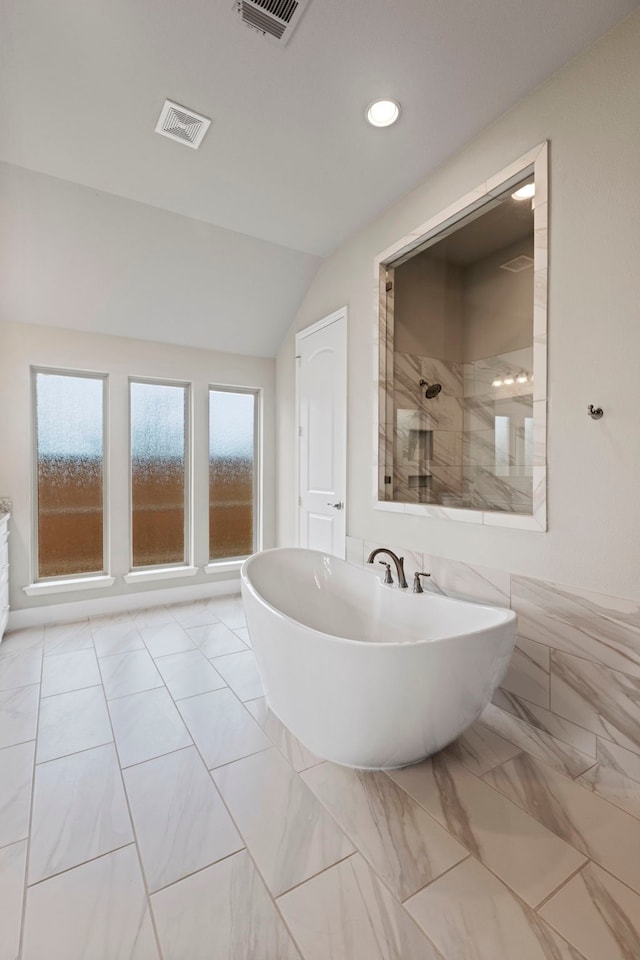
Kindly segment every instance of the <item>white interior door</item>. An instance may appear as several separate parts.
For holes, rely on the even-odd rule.
[[[296,338],[298,371],[298,482],[299,504],[298,542],[300,546],[325,552],[344,558],[346,526],[346,426],[347,391],[346,334],[346,307],[299,333]]]

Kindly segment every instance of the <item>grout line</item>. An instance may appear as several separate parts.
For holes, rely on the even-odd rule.
[[[534,907],[532,908],[536,913],[564,887],[588,866],[594,862],[587,856],[589,855],[582,854],[585,858],[585,862],[584,862],[560,883],[545,897]]]
[[[272,894],[272,898],[276,904],[279,899],[286,896],[293,891],[298,889],[318,877],[358,855],[362,856],[359,850],[354,846],[353,851],[337,860],[331,864],[322,868],[304,879],[294,884],[276,895]],[[349,842],[351,842],[343,830],[341,831]]]
[[[105,699],[109,723],[112,734],[117,763],[120,773],[120,782],[128,813],[143,887],[145,893],[147,910],[152,928],[158,952],[159,960],[162,960],[163,956],[158,930],[156,924],[155,917],[151,908],[150,894],[146,874],[144,868],[136,831],[134,818],[132,813],[124,776],[124,769],[122,765],[114,728],[105,691]],[[190,736],[188,729],[186,733]]]
[[[44,655],[41,662],[41,671],[39,687],[35,734],[33,767],[31,779],[31,791],[29,807],[28,827],[23,884],[22,912],[21,913],[19,943],[18,957],[22,956],[24,941],[28,884],[27,883],[30,860],[35,790],[37,749],[40,730],[41,684],[44,667]]]
[[[27,889],[29,890],[47,882],[58,878],[78,868],[93,862],[125,848],[135,845],[135,838],[126,843],[118,845],[112,849],[103,852],[73,864],[65,868],[31,883],[27,883]]]
[[[476,859],[483,867],[486,866],[469,852],[467,852],[467,855],[460,860],[453,864],[436,877],[434,877],[420,888],[406,897],[402,900],[399,900],[400,905],[404,907],[407,902],[424,890],[431,886],[445,876],[470,859]],[[460,845],[464,848],[463,844]]]
[[[221,863],[234,857],[243,852],[248,852],[245,845],[217,859],[182,876],[181,876],[159,888],[155,889],[149,893],[149,902],[157,894],[162,892],[175,886],[183,881],[193,877]],[[238,835],[243,839],[240,834]]]

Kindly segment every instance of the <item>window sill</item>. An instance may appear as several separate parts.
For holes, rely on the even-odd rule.
[[[197,574],[199,568],[195,566],[180,566],[178,567],[172,567],[149,569],[130,572],[123,577],[125,583],[130,584],[166,580],[177,578],[191,577]]]
[[[236,572],[240,570],[244,562],[244,558],[235,560],[209,563],[204,568],[204,572],[209,575],[219,573]]]
[[[98,575],[75,579],[71,579],[51,581],[44,581],[28,585],[22,589],[27,596],[39,596],[84,590],[100,589],[112,587],[115,582],[115,578],[107,575]]]

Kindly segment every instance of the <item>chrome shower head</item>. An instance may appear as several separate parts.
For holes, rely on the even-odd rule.
[[[425,397],[428,399],[431,399],[435,397],[441,392],[442,388],[441,384],[437,383],[429,384],[427,380],[422,379],[420,382],[420,387],[426,387]]]

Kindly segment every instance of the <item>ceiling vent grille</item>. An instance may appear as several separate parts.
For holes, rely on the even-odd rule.
[[[533,266],[534,260],[530,256],[522,255],[500,265],[500,268],[515,273],[521,272]]]
[[[193,149],[198,149],[211,123],[211,120],[191,110],[169,100],[166,100],[155,128],[156,133],[183,144]]]
[[[310,0],[237,0],[236,4],[237,10],[245,24],[259,32],[264,36],[283,46],[287,43],[305,8]]]

